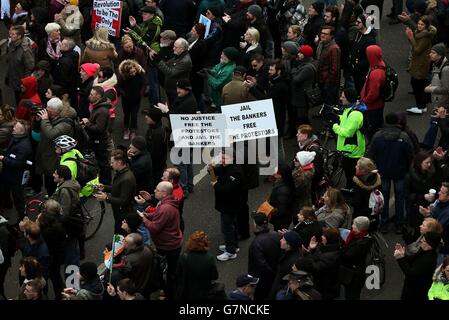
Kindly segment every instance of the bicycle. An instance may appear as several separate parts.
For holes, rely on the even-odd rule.
[[[80,202],[83,213],[85,220],[85,241],[89,240],[93,238],[100,228],[106,212],[106,207],[104,202],[97,201],[93,196],[90,196],[86,198],[81,198]],[[31,221],[35,222],[39,214],[41,213],[42,207],[45,201],[36,199],[32,199],[26,203],[25,208],[25,214]]]
[[[81,206],[85,219],[86,228],[85,237],[85,241],[92,239],[97,232],[100,228],[106,211],[106,207],[104,201],[99,201],[91,195],[85,199],[81,197]]]
[[[337,188],[341,189],[344,186],[342,178],[344,175],[343,164],[343,160],[345,152],[334,150],[336,151],[331,151],[323,147],[322,146],[323,151],[324,169],[324,178],[327,182],[328,186]]]

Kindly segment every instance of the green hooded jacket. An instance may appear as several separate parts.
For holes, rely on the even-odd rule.
[[[162,24],[162,20],[159,16],[155,15],[151,20],[143,22],[134,26],[128,34],[135,40],[136,44],[144,49],[148,46],[149,47],[158,53],[159,53],[160,49],[160,43],[159,38],[161,30]]]
[[[224,64],[220,63],[215,66],[212,70],[209,78],[208,83],[211,89],[211,98],[213,102],[217,107],[221,106],[223,102],[222,95],[222,91],[224,86],[232,80],[233,72],[236,66],[234,62],[229,62]]]
[[[364,115],[359,111],[355,110],[348,106],[340,117],[340,124],[334,124],[332,128],[334,132],[338,135],[337,142],[337,150],[345,152],[345,156],[351,158],[359,158],[364,156],[366,147],[365,140],[364,136],[360,130],[363,125],[363,119]]]

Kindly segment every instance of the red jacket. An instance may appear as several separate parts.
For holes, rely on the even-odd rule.
[[[18,119],[22,119],[27,121],[31,121],[31,108],[23,104],[23,100],[30,100],[37,105],[41,105],[42,103],[37,91],[38,86],[37,85],[37,79],[33,76],[29,76],[21,79],[21,84],[24,86],[25,90],[21,97],[18,105],[15,112],[15,117]]]
[[[183,189],[178,185],[180,184],[173,184],[173,190],[172,194],[176,200],[180,201],[180,203],[183,199]]]
[[[150,215],[150,219],[144,219],[143,221],[145,225],[150,231],[150,235],[157,249],[166,250],[174,250],[181,247],[183,238],[180,228],[179,202],[173,195],[169,195],[159,202],[154,213]]]
[[[382,69],[376,69],[375,66],[386,66],[382,58],[382,50],[379,46],[375,45],[367,46],[366,52],[367,56],[370,66],[368,74],[363,87],[360,94],[361,100],[363,102],[368,106],[368,110],[374,110],[379,109],[384,107],[385,102],[381,95],[381,91],[385,83],[386,77],[385,71]]]

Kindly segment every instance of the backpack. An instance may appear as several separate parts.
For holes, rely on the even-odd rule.
[[[371,216],[372,215],[379,215],[382,213],[384,206],[384,197],[382,193],[378,188],[370,193],[369,202],[369,206],[372,210]]]
[[[151,245],[146,245],[151,251],[153,255],[152,265],[150,277],[147,288],[147,293],[151,293],[165,288],[167,270],[168,266],[166,257],[159,254]]]
[[[381,69],[385,71],[386,78],[385,81],[384,85],[381,90],[381,96],[384,100],[385,102],[389,102],[393,100],[399,83],[398,77],[398,73],[390,66],[386,64],[386,67],[382,66],[375,66],[374,69]]]
[[[98,166],[94,161],[94,157],[91,158],[86,155],[85,158],[80,158],[79,156],[66,158],[63,162],[68,161],[74,161],[77,166],[77,175],[76,179],[79,183],[82,188],[90,181],[94,179],[98,176],[99,172]]]
[[[79,122],[69,118],[65,118],[64,117],[63,122],[69,123],[72,126],[74,134],[73,133],[73,137],[77,142],[77,149],[81,151],[82,151],[88,148],[89,144],[89,136],[84,128]]]
[[[72,201],[72,206],[69,213],[68,217],[63,220],[63,224],[65,229],[68,236],[74,238],[79,238],[83,234],[86,221],[80,202],[81,201]],[[74,196],[74,190],[68,188],[72,200]]]

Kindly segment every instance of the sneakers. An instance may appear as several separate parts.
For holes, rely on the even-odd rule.
[[[407,112],[415,114],[422,114],[426,112],[427,112],[427,108],[412,107],[405,110],[407,111]]]
[[[235,259],[237,258],[237,254],[236,253],[232,254],[227,252],[226,252],[222,253],[223,254],[216,256],[217,260],[222,261],[226,261],[230,260]]]
[[[226,252],[226,245],[219,245],[219,250],[223,252]],[[236,252],[237,254],[240,250],[240,248],[236,248]]]
[[[125,128],[124,131],[123,136],[123,140],[129,140],[130,138],[130,133],[129,129]]]

